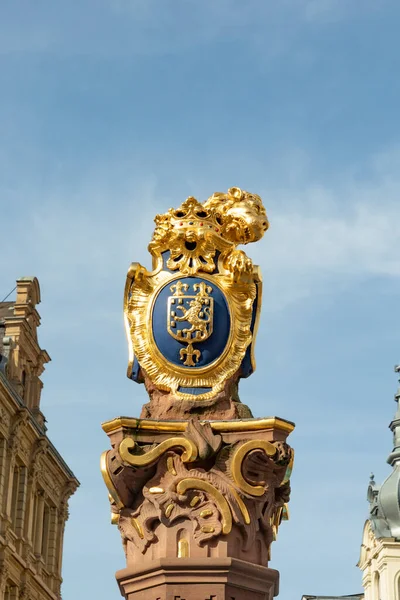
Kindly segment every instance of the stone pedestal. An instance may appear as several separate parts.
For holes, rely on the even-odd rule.
[[[249,419],[224,421],[130,419],[123,417],[102,425],[110,438],[112,449],[103,454],[101,466],[104,479],[109,491],[113,522],[119,526],[125,551],[127,568],[116,574],[122,595],[127,600],[271,600],[278,593],[278,572],[268,568],[271,544],[276,537],[281,520],[287,518],[286,504],[289,499],[293,452],[286,442],[287,435],[293,430],[293,424],[278,418]]]
[[[272,600],[278,593],[279,575],[278,571],[233,558],[204,559],[185,558],[155,559],[145,568],[127,568],[117,572],[116,577],[123,597],[127,600]]]

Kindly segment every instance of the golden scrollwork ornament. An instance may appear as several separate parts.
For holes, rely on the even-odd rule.
[[[152,256],[153,270],[148,271],[138,263],[132,263],[127,276],[124,298],[124,315],[129,347],[128,377],[139,382],[146,376],[157,389],[172,393],[179,400],[205,400],[213,398],[223,387],[226,381],[236,374],[245,378],[255,370],[254,344],[261,304],[261,274],[257,267],[238,245],[258,241],[268,228],[267,216],[260,197],[237,188],[230,188],[227,193],[214,193],[203,205],[191,196],[178,208],[156,216],[154,234],[148,248]]]

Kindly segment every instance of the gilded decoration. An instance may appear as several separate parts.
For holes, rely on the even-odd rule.
[[[211,429],[215,432],[219,432],[230,433],[235,432],[244,433],[253,431],[276,430],[289,434],[294,430],[295,426],[292,422],[275,417],[260,418],[229,420],[215,420],[208,422]],[[177,421],[165,420],[141,419],[125,417],[118,417],[110,421],[104,422],[102,426],[104,433],[111,434],[121,429],[131,429],[143,431],[178,433],[185,433],[190,425],[187,421],[175,420]],[[203,421],[200,423],[204,424],[207,422]]]
[[[287,517],[287,504],[290,492],[289,478],[293,461],[293,450],[283,441],[271,441],[260,431],[256,439],[249,439],[247,431],[235,440],[231,441],[213,429],[211,423],[191,419],[186,425],[185,433],[149,445],[126,432],[125,436],[115,448],[102,456],[101,467],[109,491],[113,514],[119,514],[113,521],[118,524],[126,550],[146,554],[149,547],[158,542],[157,523],[168,528],[173,528],[177,524],[186,522],[190,524],[194,543],[200,547],[222,536],[228,536],[236,529],[240,530],[241,548],[244,553],[249,552],[256,539],[261,540],[267,558],[270,544],[276,537],[280,522]],[[132,490],[127,494],[127,484],[130,480]]]
[[[180,349],[179,353],[180,359],[185,366],[195,366],[201,356],[201,351],[198,349],[194,349],[193,344],[207,340],[213,334],[214,304],[214,299],[210,295],[213,290],[213,288],[204,282],[192,284],[194,295],[186,294],[189,289],[190,292],[190,284],[183,283],[179,279],[176,284],[172,285],[170,289],[173,295],[168,298],[167,325],[167,332],[175,339],[188,345]],[[187,322],[189,326],[180,328],[178,324]]]
[[[269,226],[261,197],[232,187],[227,193],[216,193],[202,204],[191,196],[181,206],[155,218],[156,227],[148,249],[152,256],[153,270],[149,271],[137,263],[133,263],[128,272],[124,297],[124,317],[129,346],[128,377],[140,382],[149,380],[152,386],[178,399],[202,401],[214,398],[223,389],[230,377],[246,377],[255,369],[254,344],[261,302],[261,278],[259,270],[238,246],[259,240]]]

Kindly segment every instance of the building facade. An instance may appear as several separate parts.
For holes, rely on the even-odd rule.
[[[395,395],[397,410],[393,420],[389,426],[393,434],[393,449],[387,460],[393,469],[389,476],[381,486],[377,486],[372,475],[368,490],[369,512],[369,517],[365,523],[360,556],[358,565],[362,572],[365,595],[365,600],[400,600],[400,404],[400,386]],[[399,373],[400,367],[394,369]]]
[[[382,485],[378,486],[371,475],[367,496],[369,504],[369,514],[364,526],[360,556],[358,566],[362,572],[362,585],[365,593],[351,596],[323,596],[303,595],[301,600],[400,600],[400,384],[394,398],[397,406],[396,413],[389,427],[393,435],[393,449],[386,461],[392,466],[392,471]],[[400,366],[395,366],[395,371],[400,374]]]
[[[364,596],[363,594],[354,594],[356,595],[336,596],[323,596],[307,595],[303,595],[301,600],[363,600]]]
[[[36,308],[40,301],[40,289],[37,278],[22,278],[17,281],[15,302],[0,302],[0,600],[61,600],[61,573],[64,529],[68,516],[68,500],[80,484],[46,435],[46,420],[40,409],[40,401],[43,384],[40,377],[50,357],[39,345],[37,334],[40,318]]]

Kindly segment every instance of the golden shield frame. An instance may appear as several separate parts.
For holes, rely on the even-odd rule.
[[[151,273],[137,263],[132,263],[127,276],[124,298],[124,319],[129,348],[128,377],[131,373],[135,355],[141,367],[150,379],[159,389],[172,393],[178,398],[184,400],[207,400],[213,398],[224,386],[227,380],[237,372],[249,345],[255,337],[258,324],[261,301],[261,279],[259,269],[255,267],[251,278],[246,281],[234,282],[230,274],[220,273],[211,276],[200,272],[196,275],[218,287],[226,299],[231,321],[229,336],[223,352],[211,363],[203,367],[193,368],[177,365],[168,361],[160,352],[154,340],[152,329],[152,320],[154,304],[160,290],[169,283],[186,277],[155,268]],[[212,388],[198,395],[181,392],[178,388],[194,388]],[[251,329],[253,313],[253,304],[257,296],[256,316],[253,335]],[[255,369],[254,348],[252,348],[252,364]]]

